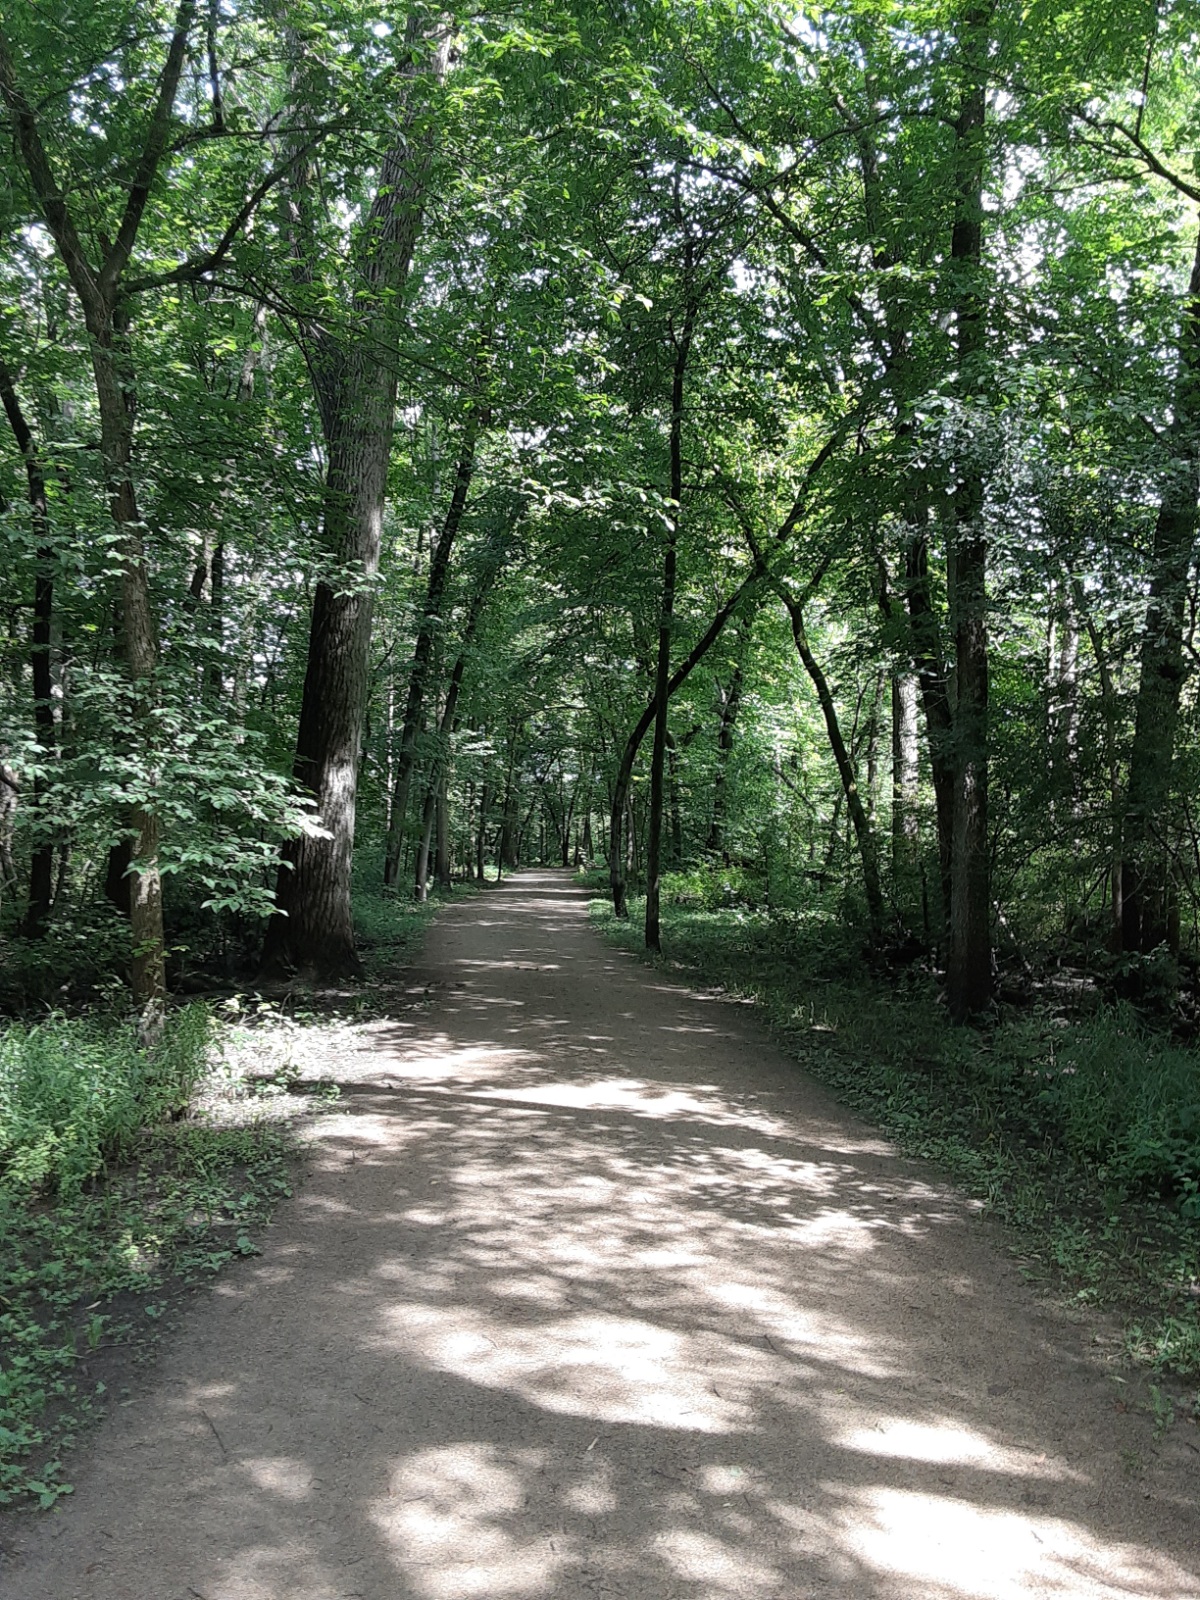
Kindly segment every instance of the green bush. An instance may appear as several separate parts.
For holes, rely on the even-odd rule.
[[[134,1022],[122,1019],[69,1018],[58,1013],[35,1025],[11,1024],[0,1036],[0,1188],[25,1192],[44,1190],[73,1195],[108,1162],[128,1152],[141,1130],[183,1110],[204,1070],[209,1030],[208,1011],[196,1004],[170,1017],[163,1041],[151,1052],[139,1046]]]
[[[1182,1196],[1185,1213],[1200,1216],[1200,1058],[1193,1052],[1147,1032],[1129,1007],[1119,1007],[1067,1032],[1045,1072],[1046,1081],[1040,1096],[1061,1127],[1063,1143],[1071,1152],[1105,1166],[1109,1179],[1128,1190]]]

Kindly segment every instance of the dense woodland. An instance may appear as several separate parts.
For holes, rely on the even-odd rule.
[[[211,1064],[210,1029],[258,1003],[255,1061],[269,1057],[265,996],[369,996],[422,902],[539,863],[577,869],[609,897],[608,933],[758,997],[813,1071],[982,1195],[1088,1296],[1142,1304],[1130,1348],[1180,1373],[1200,1374],[1200,982],[1200,570],[1200,0],[549,0],[475,7],[337,0],[4,0],[0,34],[0,1043],[0,1500],[63,1493],[43,1414],[71,1393],[78,1347],[108,1338],[104,1298],[228,1261],[287,1184],[282,1144],[186,1116]]]
[[[959,1021],[985,1013],[1002,979],[1068,956],[1145,987],[1189,970],[1200,926],[1195,554],[1200,434],[1200,241],[1197,236],[1200,5],[968,0],[499,6],[470,12],[346,3],[183,0],[176,6],[12,0],[0,36],[4,144],[0,338],[2,605],[0,864],[8,990],[42,998],[83,970],[125,973],[149,1028],[175,980],[255,969],[341,980],[359,971],[350,904],[359,884],[402,896],[534,861],[606,867],[618,915],[644,885],[646,944],[658,948],[664,874],[695,868],[778,912],[825,895],[885,958],[931,964]]]

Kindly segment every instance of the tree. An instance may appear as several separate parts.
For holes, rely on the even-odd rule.
[[[336,331],[309,311],[301,331],[327,452],[322,540],[332,570],[319,581],[314,598],[294,768],[296,779],[314,797],[321,826],[304,832],[287,850],[277,889],[278,910],[268,929],[264,958],[267,967],[298,968],[332,979],[358,973],[350,900],[356,798],[375,580],[378,572],[398,380],[394,351],[401,323],[398,314],[415,247],[433,155],[433,121],[429,96],[446,74],[451,34],[449,22],[412,11],[406,29],[396,131],[381,159],[378,180],[352,249],[352,321]],[[289,221],[299,290],[316,287],[320,274],[320,236],[311,209],[308,176],[297,172],[289,190]],[[292,118],[312,116],[308,66],[301,58],[294,69],[301,88]]]

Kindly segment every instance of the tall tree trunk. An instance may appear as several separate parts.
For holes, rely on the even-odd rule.
[[[384,887],[393,887],[398,881],[410,784],[416,751],[416,743],[435,642],[441,622],[453,548],[462,523],[474,471],[479,422],[477,404],[467,415],[464,437],[451,498],[437,541],[432,551],[423,607],[418,625],[395,766],[388,833],[385,848]]]
[[[1171,865],[1166,836],[1181,692],[1186,672],[1183,643],[1189,575],[1196,542],[1198,497],[1200,493],[1200,240],[1199,236],[1180,333],[1169,442],[1170,456],[1154,532],[1149,600],[1142,638],[1135,727],[1125,804],[1122,859],[1122,939],[1125,950],[1147,953],[1160,944],[1173,942]]]
[[[46,820],[42,814],[48,786],[43,768],[53,760],[57,741],[54,715],[51,652],[54,599],[54,549],[51,542],[45,473],[33,434],[24,415],[11,372],[0,357],[0,397],[25,468],[32,531],[36,552],[36,567],[30,659],[33,695],[33,720],[39,748],[39,768],[34,777],[33,798],[38,824],[45,834]],[[36,940],[44,934],[53,899],[54,883],[54,840],[45,836],[32,852],[27,909],[21,926],[24,937]]]
[[[448,886],[449,870],[443,853],[447,834],[442,814],[446,808],[446,791],[451,737],[456,725],[457,706],[467,664],[488,592],[495,574],[495,569],[486,576],[474,598],[458,655],[452,672],[437,736],[437,743],[422,815],[422,836],[418,852],[415,885],[416,899],[423,901],[427,898],[428,866],[431,840],[436,822],[438,853],[435,870],[440,886]]]
[[[879,942],[885,921],[884,903],[879,874],[877,842],[859,791],[854,765],[843,736],[835,703],[826,678],[810,647],[801,606],[780,584],[777,589],[788,611],[793,637],[797,652],[817,694],[859,852],[872,941]]]
[[[1101,706],[1104,730],[1104,755],[1109,787],[1110,903],[1111,922],[1109,944],[1114,954],[1121,950],[1123,898],[1121,846],[1122,842],[1122,827],[1119,734],[1120,709],[1107,651],[1088,606],[1082,583],[1076,578],[1072,578],[1070,591],[1076,614],[1083,624],[1093,651],[1101,686]]]
[[[867,776],[867,817],[874,831],[877,820],[879,780],[879,748],[885,678],[885,674],[881,669],[877,674],[865,731]]]
[[[982,469],[966,444],[953,501],[953,518],[948,567],[950,612],[955,654],[953,726],[954,810],[951,868],[951,907],[947,986],[950,1015],[961,1023],[982,1012],[991,999],[991,918],[988,834],[988,733],[987,540],[983,523],[984,485]],[[951,247],[960,397],[966,402],[983,393],[986,334],[982,257],[983,188],[987,164],[986,117],[988,54],[995,0],[968,6],[963,28],[963,98],[955,127],[957,176],[955,218]]]
[[[643,741],[656,717],[658,698],[657,691],[650,699],[623,746],[614,783],[610,810],[609,841],[610,890],[616,915],[624,919],[628,914],[624,850],[622,846],[623,823],[636,760]],[[746,597],[758,586],[759,576],[757,570],[747,576],[718,610],[689,654],[671,676],[667,686],[667,700],[675,694],[715,643],[726,624]]]
[[[690,297],[685,309],[682,326],[675,340],[675,357],[672,373],[671,412],[668,444],[670,517],[664,553],[655,683],[655,715],[651,765],[650,806],[647,846],[647,879],[644,938],[647,950],[661,952],[661,930],[660,919],[662,831],[664,804],[664,770],[668,732],[671,645],[674,626],[674,606],[682,500],[683,468],[682,437],[685,382],[698,311],[698,302]],[[685,248],[685,280],[691,292],[692,248],[690,241]]]
[[[713,788],[713,798],[709,829],[705,849],[715,856],[725,852],[725,832],[728,774],[743,686],[744,672],[743,660],[749,637],[749,628],[743,623],[737,647],[734,668],[728,688],[723,693],[717,739],[717,757]]]
[[[943,938],[948,935],[951,906],[951,868],[953,848],[955,780],[952,751],[954,745],[949,683],[941,643],[941,633],[930,590],[927,540],[923,530],[911,528],[905,559],[904,595],[909,622],[911,652],[925,718],[935,810],[938,851],[940,924]]]
[[[678,871],[683,859],[683,829],[679,772],[679,747],[677,741],[668,729],[666,754],[668,806],[670,825],[670,848],[668,864]]]
[[[910,673],[896,672],[892,680],[892,872],[894,882],[900,890],[911,879],[916,862],[919,833],[917,812],[918,754],[917,679]]]
[[[378,569],[395,409],[396,369],[388,354],[398,326],[397,307],[408,276],[421,219],[431,158],[431,135],[416,132],[422,98],[414,83],[418,69],[440,83],[447,65],[448,43],[429,44],[414,14],[408,28],[416,68],[402,92],[401,131],[384,157],[356,261],[358,328],[338,334],[313,321],[303,328],[327,452],[327,470],[322,513],[324,548],[340,573],[354,573],[356,582],[321,580],[315,591],[294,769],[296,778],[314,798],[320,824],[289,844],[277,883],[277,912],[268,926],[264,967],[280,971],[296,969],[334,980],[360,973],[351,917],[351,867],[362,725],[366,700],[374,582]],[[294,205],[299,272],[310,283],[317,277],[318,242],[307,225],[311,196],[297,192]]]
[[[322,579],[315,591],[294,769],[296,780],[314,797],[321,828],[307,831],[288,845],[276,892],[277,912],[268,926],[263,965],[281,971],[299,969],[331,980],[360,974],[351,916],[351,866],[362,721],[368,684],[368,659],[373,600],[367,585],[377,571],[389,460],[395,378],[377,364],[374,353],[358,349],[347,354],[337,407],[326,426],[329,454],[323,520],[326,547],[363,578],[362,586],[344,587]]]
[[[475,852],[475,881],[479,884],[485,883],[485,858],[488,814],[491,801],[491,790],[486,778],[481,785],[478,828]]]

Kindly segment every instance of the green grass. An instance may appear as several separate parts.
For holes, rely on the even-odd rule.
[[[703,872],[666,879],[663,910],[663,965],[683,969],[721,990],[756,1001],[787,1051],[848,1104],[893,1136],[906,1151],[934,1161],[1008,1226],[1029,1275],[1047,1279],[1079,1301],[1122,1311],[1130,1353],[1153,1368],[1195,1381],[1200,1373],[1200,1057],[1148,1029],[1128,1007],[1073,1019],[1035,1010],[1012,1014],[984,1032],[950,1027],[927,975],[917,971],[884,980],[863,960],[861,936],[832,899],[774,915],[755,908],[729,873]],[[595,901],[592,912],[607,938],[642,954],[642,901],[632,901],[630,921],[619,923],[606,902]]]
[[[289,1122],[338,1090],[320,1076],[359,1020],[405,1002],[397,992],[443,895],[420,906],[406,896],[386,897],[369,881],[356,894],[355,915],[365,981],[329,996],[297,989],[269,999],[256,994],[227,997],[212,1011],[198,1003],[171,1014],[163,1043],[151,1053],[140,1049],[134,1020],[110,1010],[0,1025],[0,1505],[51,1504],[70,1491],[63,1460],[78,1430],[114,1399],[111,1390],[183,1305],[192,1288],[237,1258],[258,1253],[257,1236],[291,1186],[295,1147]],[[312,1092],[292,1094],[298,1082]]]
[[[172,1016],[162,1045],[151,1053],[139,1049],[134,1022],[117,1016],[74,1018],[53,1015],[34,1025],[11,1023],[0,1036],[0,1505],[33,1501],[45,1507],[70,1491],[62,1461],[77,1429],[110,1399],[105,1373],[121,1368],[122,1357],[143,1348],[186,1289],[238,1256],[256,1253],[255,1234],[290,1187],[290,1144],[280,1125],[246,1118],[238,1125],[179,1119],[210,1072],[210,1019],[203,1007],[193,1006]]]

